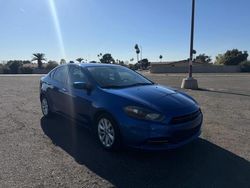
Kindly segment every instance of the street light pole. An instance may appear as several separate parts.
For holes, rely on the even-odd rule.
[[[194,24],[195,8],[195,0],[192,0],[192,9],[191,24],[191,30],[190,45],[190,51],[189,66],[189,78],[192,78],[192,67],[193,55],[194,51],[193,49],[194,33]]]
[[[182,82],[181,88],[190,89],[198,89],[198,84],[197,80],[192,77],[192,67],[193,55],[195,51],[193,48],[194,36],[194,25],[195,9],[195,0],[192,0],[192,7],[191,24],[191,32],[190,45],[190,49],[189,66],[189,73],[188,77],[183,79]]]

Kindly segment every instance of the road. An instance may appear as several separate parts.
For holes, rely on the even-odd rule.
[[[57,116],[52,119],[44,119],[41,113],[39,101],[39,75],[7,76],[0,76],[0,181],[0,187],[111,187],[250,187],[250,86],[250,74],[194,74],[199,82],[200,90],[187,92],[195,98],[201,105],[204,115],[204,121],[203,132],[199,140],[176,150],[151,153],[129,150],[125,150],[118,153],[105,152],[95,141],[89,132],[73,121]],[[159,83],[173,87],[178,89],[185,74],[151,74],[147,72],[142,72],[146,76]]]

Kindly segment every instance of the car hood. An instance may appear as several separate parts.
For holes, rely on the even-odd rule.
[[[148,106],[162,112],[170,111],[175,109],[186,108],[192,106],[196,104],[192,99],[172,89],[159,85],[145,85],[141,86],[131,87],[119,89],[106,89],[105,88],[106,92],[126,98],[131,100],[131,105],[138,105],[137,103]],[[134,102],[135,104],[132,103]]]

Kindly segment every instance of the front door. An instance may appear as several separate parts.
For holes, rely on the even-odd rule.
[[[77,65],[69,65],[69,73],[68,86],[67,88],[69,92],[68,93],[67,104],[68,108],[67,109],[67,113],[72,117],[87,123],[89,122],[89,115],[88,117],[90,107],[91,105],[91,92],[88,91],[84,89],[77,89],[73,87],[73,83],[76,82],[83,82],[88,83],[89,81],[84,71],[83,72],[83,68]]]

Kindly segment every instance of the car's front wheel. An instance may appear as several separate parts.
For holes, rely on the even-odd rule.
[[[97,138],[102,146],[107,150],[116,150],[120,148],[121,146],[121,138],[118,126],[117,125],[113,118],[109,115],[107,114],[103,114],[97,118],[96,125],[97,123],[96,128]]]
[[[50,117],[52,114],[51,110],[50,109],[49,103],[46,97],[44,96],[42,96],[41,101],[41,106],[42,112],[45,118],[46,117]]]

